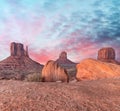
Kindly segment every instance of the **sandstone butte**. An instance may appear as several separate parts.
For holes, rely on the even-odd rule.
[[[68,60],[67,53],[68,52],[62,51],[59,56],[59,57],[56,61],[60,66],[66,69],[70,78],[70,79],[74,79],[76,74],[76,67],[77,63],[74,62],[69,59]]]
[[[97,59],[104,62],[112,63],[119,64],[119,63],[116,59],[116,55],[115,50],[111,47],[105,47],[103,48],[98,51],[98,55]]]
[[[75,65],[77,64],[73,62],[67,58],[67,52],[64,51],[60,53],[59,58],[55,61],[58,63],[62,65]]]
[[[48,61],[45,65],[42,70],[42,81],[45,82],[54,82],[58,81],[67,82],[69,81],[69,78],[66,70],[60,66],[58,65],[59,64],[54,61],[50,60],[51,61]]]
[[[1,61],[0,62],[0,79],[17,79],[21,80],[25,78],[27,75],[35,73],[40,73],[40,72],[42,69],[43,65],[40,64],[32,60],[29,56],[28,48],[27,46],[25,51],[23,44],[19,43],[12,42],[10,46],[10,56],[5,59]]]
[[[77,72],[76,76],[77,80],[93,80],[100,79],[109,78],[113,78],[119,76],[120,76],[120,65],[115,64],[111,63],[104,62],[93,59],[86,59],[82,61],[77,65]]]
[[[101,49],[98,52],[97,60],[93,59],[86,59],[80,62],[77,66],[77,72],[76,77],[78,80],[82,80],[86,79],[91,80],[97,79],[110,78],[118,76],[120,76],[120,67],[119,63],[116,59],[116,55],[115,50],[111,47],[105,47]]]

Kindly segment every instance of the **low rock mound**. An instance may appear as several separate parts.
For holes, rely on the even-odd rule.
[[[47,82],[54,82],[58,81],[67,82],[69,81],[68,75],[66,70],[58,65],[59,64],[54,61],[50,60],[50,62],[49,60],[43,68],[42,71],[42,81]]]
[[[120,66],[115,64],[103,62],[97,60],[91,59],[86,59],[82,61],[80,61],[82,62],[77,65],[77,72],[76,76],[77,80],[86,80],[84,79],[89,80],[93,80],[107,78],[111,78],[115,77],[120,76]]]
[[[10,56],[7,58],[1,61],[0,62],[0,79],[17,79],[21,80],[25,78],[27,75],[35,73],[40,73],[40,72],[42,69],[43,65],[40,64],[34,61],[29,57],[28,48],[27,46],[25,51],[24,48],[23,44],[19,43],[17,43],[13,42],[12,44],[11,42],[10,52]]]

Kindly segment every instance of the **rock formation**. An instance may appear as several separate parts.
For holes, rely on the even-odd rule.
[[[99,60],[90,59],[86,59],[82,61],[77,65],[77,72],[76,76],[77,80],[85,80],[85,79],[89,80],[93,80],[107,78],[111,78],[119,76],[120,78],[120,66],[116,64],[112,64],[104,62],[98,61]]]
[[[115,55],[115,50],[111,47],[105,47],[107,48],[103,48],[98,51],[98,58],[97,56],[98,60],[105,62],[107,62],[119,64],[118,61],[115,60],[116,54]]]
[[[60,64],[65,64],[63,65],[67,64],[71,65],[75,65],[77,63],[72,62],[71,60],[67,59],[67,54],[64,50],[63,52],[60,53],[62,54],[60,54],[58,59],[55,61]]]
[[[1,61],[0,62],[0,79],[20,79],[20,80],[25,78],[28,74],[31,74],[40,72],[40,70],[42,70],[43,65],[40,64],[34,61],[29,57],[28,48],[27,46],[25,51],[23,44],[19,43],[12,42],[10,48],[10,56],[5,59]]]
[[[69,81],[69,78],[66,70],[58,65],[59,64],[54,61],[50,60],[50,62],[49,60],[43,68],[42,71],[42,81],[47,82],[54,82],[58,81],[67,82]]]
[[[60,53],[59,57],[56,61],[60,66],[66,69],[69,75],[70,79],[74,77],[75,77],[76,71],[76,64],[78,64],[73,62],[67,58],[67,53],[64,51]]]
[[[28,47],[26,45],[26,50],[24,50],[24,48],[23,44],[19,43],[12,42],[11,45],[10,50],[11,56],[19,56],[17,57],[24,56],[29,56],[28,53]]]

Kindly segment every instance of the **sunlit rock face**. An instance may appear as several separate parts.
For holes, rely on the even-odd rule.
[[[1,61],[0,62],[0,79],[20,79],[20,80],[25,78],[27,75],[35,73],[40,73],[40,72],[42,69],[43,65],[40,64],[32,60],[29,56],[28,48],[27,46],[25,51],[24,46],[23,44],[19,43],[12,42],[10,45],[10,56],[5,59]]]
[[[115,50],[111,47],[105,47],[107,48],[103,48],[98,51],[98,55],[97,59],[104,62],[114,63],[119,64],[118,60],[117,62],[116,59],[116,55]]]
[[[77,80],[94,80],[98,79],[111,78],[119,76],[120,78],[120,67],[119,65],[105,62],[103,62],[93,59],[86,59],[82,61],[77,65],[77,72],[76,76]]]
[[[42,71],[42,81],[45,82],[54,82],[58,81],[67,82],[69,81],[69,78],[66,70],[58,65],[59,64],[54,61],[50,60],[50,62],[49,60],[43,68]]]

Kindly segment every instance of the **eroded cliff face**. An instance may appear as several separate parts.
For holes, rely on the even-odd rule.
[[[98,55],[97,59],[101,61],[106,62],[118,64],[120,63],[116,60],[116,55],[115,50],[111,47],[106,47],[104,48],[103,48],[98,51]]]
[[[20,79],[20,80],[25,78],[26,75],[34,73],[40,73],[42,69],[43,65],[40,64],[32,60],[29,56],[28,48],[27,46],[25,51],[24,46],[24,45],[20,43],[18,43],[12,42],[10,45],[10,56],[5,59],[1,61],[0,62],[0,79]]]
[[[19,56],[17,57],[25,56],[29,57],[28,50],[28,46],[26,46],[26,51],[24,48],[23,44],[19,43],[12,42],[10,46],[10,55],[13,56]]]

